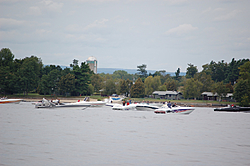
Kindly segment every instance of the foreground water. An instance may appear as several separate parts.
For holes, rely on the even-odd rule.
[[[212,108],[197,108],[194,112],[189,115],[159,115],[152,112],[134,111],[127,112],[121,111],[114,111],[109,107],[78,109],[35,109],[32,104],[23,102],[19,104],[0,104],[0,165],[36,166],[51,165],[59,166],[78,165],[137,165],[205,165],[210,166],[233,165],[250,165],[250,114],[244,113],[238,113],[214,112]]]

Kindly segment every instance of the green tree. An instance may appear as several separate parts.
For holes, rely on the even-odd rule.
[[[74,92],[75,88],[75,84],[76,80],[74,75],[69,73],[67,75],[63,76],[60,78],[58,86],[61,93],[67,96],[68,93],[70,93]]]
[[[225,81],[227,82],[231,82],[232,85],[234,85],[239,77],[240,68],[239,67],[245,63],[250,61],[248,60],[250,59],[242,59],[241,61],[241,59],[237,61],[233,58],[229,65],[228,64],[228,69],[226,75],[226,77]]]
[[[180,77],[180,69],[179,67],[175,73],[175,80],[179,81]]]
[[[127,79],[125,83],[126,85],[126,95],[127,97],[130,93],[131,86],[133,85],[133,81],[132,81],[128,79]]]
[[[146,66],[147,68],[146,64],[141,64],[143,65],[137,66],[138,69],[137,70],[139,75],[143,82],[144,82],[144,81],[147,76],[147,73]]]
[[[145,86],[141,79],[139,78],[138,78],[135,83],[135,84],[132,85],[131,90],[131,97],[136,98],[144,98],[145,94]]]
[[[170,74],[166,74],[166,71],[164,70],[159,70],[161,71],[156,71],[153,75],[153,77],[158,76],[160,76],[161,84],[163,84],[167,79],[171,78]]]
[[[185,98],[190,99],[188,98],[193,98],[195,99],[200,97],[201,93],[201,89],[203,85],[202,83],[197,80],[196,80],[193,78],[189,79],[188,78],[185,84],[184,89],[184,90],[183,94]]]
[[[211,77],[211,75],[207,75],[205,71],[204,73],[203,71],[199,73],[197,73],[194,75],[194,79],[197,80],[203,84],[202,89],[201,87],[201,92],[208,92],[212,91],[212,89],[214,82]]]
[[[239,72],[239,76],[240,74],[239,78],[245,80],[250,80],[250,61],[249,61],[245,63],[239,67],[240,71]]]
[[[225,98],[229,90],[226,86],[226,84],[225,86],[222,80],[221,82],[219,82],[215,83],[214,88],[215,91],[219,97],[220,98],[219,101],[221,101],[221,100],[224,96]]]
[[[164,85],[159,86],[158,90],[161,91],[166,91],[167,90],[166,83],[162,84]]]
[[[112,78],[107,80],[106,79],[104,90],[104,94],[107,95],[111,95],[115,93],[116,93],[116,86],[115,82]]]
[[[171,78],[167,79],[165,83],[163,84],[165,84],[168,91],[176,91],[177,89],[177,81]]]
[[[97,92],[98,94],[99,90],[101,90],[103,87],[103,78],[98,74],[94,74],[90,77],[91,83],[92,84],[94,88],[94,92]]]
[[[54,69],[50,71],[47,75],[45,74],[42,76],[39,87],[38,88],[39,94],[58,94],[58,83],[60,79],[60,71],[56,69]]]
[[[28,92],[32,90],[33,90],[38,87],[38,82],[40,79],[40,75],[41,69],[43,65],[41,59],[38,58],[34,56],[30,56],[32,57],[26,57],[23,61],[20,68],[17,73],[19,77],[19,85],[21,89],[24,93],[28,95]]]
[[[156,77],[149,76],[145,79],[144,83],[145,87],[145,95],[152,95],[153,92],[157,90],[158,90],[158,89],[161,84],[160,76],[154,76]]]
[[[240,102],[240,106],[241,104],[243,107],[243,103],[247,102],[246,101],[250,100],[250,90],[249,81],[247,80],[239,79],[237,83],[236,82],[235,87],[233,95],[234,99],[238,102]],[[247,99],[248,97],[248,100]]]
[[[14,56],[10,50],[11,49],[6,48],[2,48],[0,52],[0,92],[9,93],[13,92],[14,85],[13,87],[13,85],[17,82],[14,82],[14,80],[15,74],[13,70],[14,65],[14,61],[13,63]]]
[[[49,81],[49,76],[47,75],[43,75],[40,81],[40,83],[38,87],[38,92],[40,95],[44,94],[45,95],[50,93],[49,83],[48,79]]]
[[[118,70],[114,72],[113,71],[112,78],[115,79],[121,79],[128,80],[126,79],[132,80],[133,79],[133,75],[132,74],[128,74],[126,71],[122,70]]]
[[[93,94],[94,92],[94,86],[91,84],[88,85],[88,90],[86,94],[89,95]]]
[[[127,88],[128,88],[126,84],[126,81],[123,79],[121,79],[119,83],[119,90],[120,94],[125,94],[126,96]]]
[[[82,62],[80,68],[78,65],[78,61],[74,59],[73,62],[73,64],[69,65],[73,67],[73,74],[74,74],[76,79],[75,92],[73,92],[74,95],[87,94],[88,90],[88,87],[90,83],[90,78],[93,73],[92,71],[91,73],[89,66],[84,62]]]
[[[189,78],[193,78],[194,76],[198,71],[197,66],[195,66],[192,64],[188,64],[189,67],[187,68],[186,77]]]

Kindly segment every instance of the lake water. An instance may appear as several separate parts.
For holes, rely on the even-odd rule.
[[[60,108],[56,109],[35,109],[34,106],[27,102],[22,102],[19,104],[0,104],[0,165],[5,166],[56,166],[101,165],[114,166],[118,165],[122,166],[135,165],[187,165],[218,166],[225,165],[229,166],[242,165],[250,165],[250,114],[242,113],[213,112],[213,108],[198,108],[189,115],[174,115],[154,114],[153,112],[135,111],[113,111],[110,107],[88,108],[84,110]]]

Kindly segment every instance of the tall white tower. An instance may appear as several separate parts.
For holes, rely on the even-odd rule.
[[[92,71],[96,74],[97,72],[97,60],[94,56],[90,56],[86,61]]]

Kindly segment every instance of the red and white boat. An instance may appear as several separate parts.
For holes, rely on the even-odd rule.
[[[24,99],[0,99],[0,104],[14,103],[18,104],[19,103]]]
[[[174,114],[189,114],[195,110],[195,107],[183,107],[179,106],[171,107],[170,108],[166,105],[164,105],[160,108],[155,110],[154,112],[158,114],[169,114],[167,113]]]

